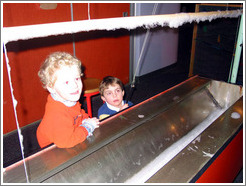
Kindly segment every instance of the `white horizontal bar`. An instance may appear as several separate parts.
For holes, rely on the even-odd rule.
[[[103,19],[85,20],[79,21],[63,22],[33,25],[12,27],[3,27],[3,35],[2,39],[5,44],[12,41],[23,40],[27,40],[27,39],[43,37],[55,35],[69,34],[76,33],[84,31],[101,30],[107,30],[126,29],[130,30],[139,27],[153,28],[157,26],[168,26],[172,28],[176,28],[180,26],[185,23],[191,23],[194,21],[198,22],[207,20],[211,21],[218,18],[236,18],[242,14],[242,10],[225,11],[200,12],[198,13],[182,13],[159,15],[140,16],[130,17],[111,18]]]

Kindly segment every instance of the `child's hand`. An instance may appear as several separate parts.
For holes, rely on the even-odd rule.
[[[125,109],[129,107],[129,105],[127,103],[123,105],[120,109],[121,110]]]
[[[82,125],[79,125],[84,127],[86,128],[88,132],[88,136],[91,136],[94,130],[99,127],[99,119],[98,119],[95,117],[91,118],[84,119],[82,122]]]
[[[100,123],[98,118],[96,117],[92,117],[94,118],[87,118],[86,120],[90,122],[92,122],[96,129],[97,128],[98,128]],[[82,122],[83,124],[83,121]]]

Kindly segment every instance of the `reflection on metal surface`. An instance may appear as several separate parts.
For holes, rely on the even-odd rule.
[[[203,78],[196,76],[170,89],[103,121],[101,126],[95,130],[94,136],[88,140],[70,149],[61,149],[54,147],[26,160],[30,182],[91,183],[97,183],[150,182],[189,182],[199,171],[213,156],[216,152],[239,128],[242,124],[243,115],[242,108],[242,88],[238,86],[226,83]],[[21,163],[7,167],[3,175],[4,182],[25,182],[24,170]],[[232,112],[239,112],[240,118],[234,120],[231,116]],[[194,161],[198,163],[191,163]]]
[[[191,182],[192,180],[197,174],[209,161],[221,148],[242,126],[242,114],[240,119],[233,119],[230,117],[232,113],[239,109],[243,110],[243,98],[241,97],[236,103],[225,112],[217,119],[203,132],[181,151],[167,164],[163,167],[154,175],[146,182],[150,183],[154,183],[158,182],[163,183],[178,183]]]

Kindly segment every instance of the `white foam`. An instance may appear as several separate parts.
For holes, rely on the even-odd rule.
[[[226,108],[222,108],[224,109],[219,109],[213,113],[209,116],[202,122],[187,134],[181,138],[165,150],[158,156],[152,161],[144,167],[137,173],[127,180],[126,179],[126,183],[143,183],[145,182],[153,175],[164,166],[171,160],[183,149],[190,143],[195,140],[196,141],[200,142],[201,137],[200,139],[199,135],[210,125],[224,112],[225,112]],[[208,157],[212,157],[214,155],[209,153],[203,152],[204,156]],[[191,149],[195,151],[197,150]]]
[[[234,112],[231,114],[231,118],[235,119],[239,119],[241,116],[238,112]]]
[[[43,24],[22,26],[12,27],[3,27],[3,42],[6,44],[11,41],[24,40],[34,38],[56,35],[69,34],[76,33],[84,31],[103,30],[107,30],[126,29],[130,30],[135,28],[140,27],[152,28],[158,26],[168,26],[171,28],[176,28],[186,23],[206,21],[211,21],[218,18],[235,18],[242,15],[242,10],[238,9],[239,10],[223,11],[202,12],[194,13],[181,13],[160,15],[138,16],[114,18],[100,19],[94,19],[78,21],[64,22]]]

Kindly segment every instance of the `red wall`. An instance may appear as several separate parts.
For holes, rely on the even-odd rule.
[[[41,119],[44,113],[44,109],[46,98],[48,93],[43,89],[37,75],[40,66],[46,56],[55,51],[66,51],[73,54],[72,35],[63,35],[61,36],[47,37],[7,43],[7,54],[9,59],[9,63],[11,67],[11,75],[15,98],[18,102],[17,107],[17,114],[20,127],[24,126]],[[114,31],[102,31],[82,32],[74,35],[75,39],[76,56],[81,60],[85,70],[85,77],[91,77],[102,78],[107,75],[111,75],[116,76],[121,79],[124,83],[128,83],[129,79],[129,32],[126,30],[118,30]],[[71,21],[70,3],[58,3],[57,8],[50,10],[44,10],[40,8],[40,3],[3,3],[3,26],[6,27],[46,23]],[[3,134],[7,133],[16,129],[16,124],[13,109],[5,58],[3,55],[3,121]],[[95,19],[115,17],[122,17],[123,12],[128,12],[129,16],[130,3],[90,3],[90,18]],[[73,14],[74,20],[84,20],[88,19],[88,3],[73,3]]]

